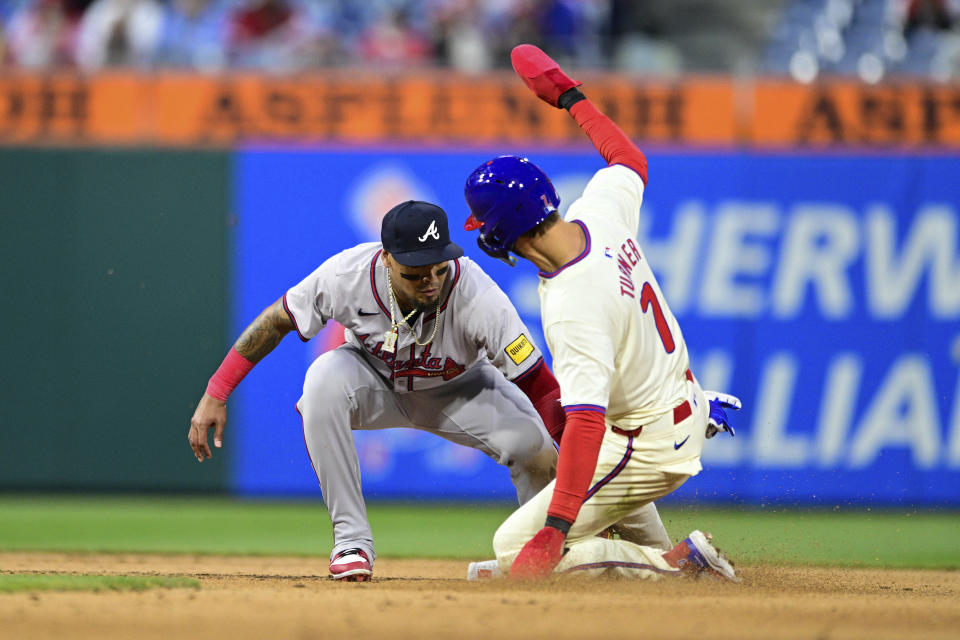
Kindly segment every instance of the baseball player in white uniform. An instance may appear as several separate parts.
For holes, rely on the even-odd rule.
[[[510,301],[494,282],[450,240],[446,215],[439,206],[410,200],[395,207],[383,219],[381,243],[364,243],[334,255],[263,312],[241,335],[208,385],[192,420],[188,438],[198,461],[211,456],[206,433],[214,428],[214,447],[221,447],[228,395],[252,367],[293,330],[305,341],[313,337],[332,319],[345,326],[345,344],[318,357],[309,368],[297,407],[302,417],[305,442],[333,523],[335,544],[330,557],[330,576],[347,581],[369,581],[376,555],[361,489],[360,471],[351,430],[402,427],[423,429],[456,443],[478,449],[508,468],[520,502],[527,502],[553,479],[557,455],[551,434],[558,440],[564,423],[558,385]]]
[[[734,568],[711,544],[709,535],[696,531],[671,550],[596,535],[670,493],[701,470],[700,457],[707,434],[730,429],[723,409],[740,407],[738,399],[721,394],[705,394],[691,372],[684,337],[636,240],[641,203],[647,178],[647,158],[616,125],[594,107],[552,59],[532,45],[521,45],[512,52],[513,67],[535,93],[554,107],[567,109],[609,164],[598,171],[562,220],[557,213],[558,198],[547,176],[525,158],[505,155],[482,164],[467,179],[465,194],[472,213],[465,226],[480,231],[479,244],[488,254],[514,263],[512,252],[539,266],[542,326],[559,381],[566,422],[555,481],[511,515],[495,533],[494,544],[499,569],[514,578],[537,579],[558,571],[645,577],[705,572],[735,580]]]

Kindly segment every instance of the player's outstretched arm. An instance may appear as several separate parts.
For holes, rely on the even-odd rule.
[[[222,446],[223,433],[226,420],[226,403],[227,397],[252,367],[274,349],[288,332],[295,328],[284,308],[282,298],[263,311],[242,333],[210,381],[192,417],[188,440],[195,455],[200,462],[213,456],[208,441],[208,430],[214,429],[214,446],[218,448]]]
[[[583,84],[568,77],[554,60],[537,47],[524,43],[514,48],[511,53],[512,64],[516,72],[536,95],[553,107],[566,109],[584,131],[609,165],[621,164],[637,172],[646,185],[647,179],[647,162],[643,153],[612,120],[598,110],[577,87]]]

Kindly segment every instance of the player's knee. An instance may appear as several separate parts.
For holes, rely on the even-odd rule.
[[[551,441],[536,429],[529,429],[514,439],[510,448],[505,451],[502,462],[508,466],[518,465],[531,470],[551,470],[555,467],[557,459],[557,452]]]
[[[551,443],[540,449],[533,455],[528,458],[527,467],[538,472],[546,474],[551,478],[555,475],[556,468],[558,460],[558,452]]]
[[[350,395],[347,380],[345,373],[353,365],[342,356],[338,351],[334,350],[323,354],[315,360],[306,373],[303,386],[303,395],[300,404],[316,403],[320,406],[326,406],[332,402],[341,401]]]

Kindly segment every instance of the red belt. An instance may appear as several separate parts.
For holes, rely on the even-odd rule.
[[[678,424],[692,415],[692,408],[689,401],[686,400],[673,409],[673,421],[674,425]],[[629,430],[622,429],[616,426],[610,427],[614,433],[629,437],[635,436],[640,434],[644,426]],[[691,371],[688,369],[685,373],[686,379],[692,382],[694,380]]]

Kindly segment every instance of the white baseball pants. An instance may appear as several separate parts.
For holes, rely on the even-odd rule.
[[[589,575],[614,575],[636,578],[655,578],[660,575],[677,573],[661,557],[662,552],[669,549],[670,545],[645,546],[626,539],[603,539],[595,536],[610,526],[629,523],[645,516],[653,501],[669,494],[701,470],[700,457],[704,443],[709,406],[697,382],[688,382],[688,400],[691,410],[689,416],[675,423],[675,412],[670,411],[645,425],[639,434],[631,436],[615,433],[608,421],[591,487],[566,540],[567,551],[555,571],[559,573],[581,573]],[[554,486],[552,481],[546,488],[512,514],[500,527],[494,536],[494,548],[500,569],[506,573],[521,549],[544,525]]]

